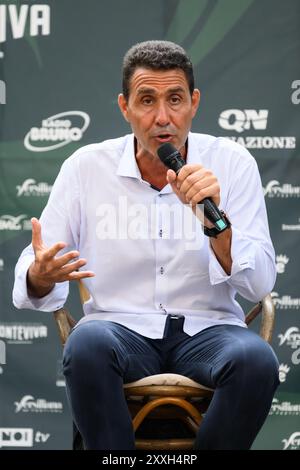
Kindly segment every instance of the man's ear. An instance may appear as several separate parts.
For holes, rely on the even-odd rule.
[[[126,121],[129,122],[128,115],[128,106],[127,101],[123,94],[121,92],[118,96],[118,104],[122,114]]]
[[[197,110],[199,106],[201,93],[200,94],[200,90],[195,88],[192,95],[192,101],[193,117],[196,115]]]

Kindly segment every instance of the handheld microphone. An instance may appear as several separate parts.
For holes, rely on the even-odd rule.
[[[186,163],[182,157],[179,151],[170,143],[166,142],[158,148],[157,153],[161,161],[169,168],[175,171],[176,174],[178,174],[180,170]],[[214,225],[217,231],[221,232],[228,228],[229,226],[226,220],[221,212],[213,201],[209,198],[205,198],[197,204],[204,204],[204,214]]]

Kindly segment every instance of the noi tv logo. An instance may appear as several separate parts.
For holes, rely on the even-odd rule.
[[[35,152],[43,152],[53,150],[64,146],[72,142],[78,141],[82,139],[84,133],[88,127],[90,122],[90,118],[88,114],[82,111],[66,111],[42,120],[41,127],[32,127],[26,135],[24,139],[24,145],[27,150]]]
[[[269,111],[265,109],[258,110],[250,109],[241,110],[237,109],[227,109],[220,113],[218,122],[221,128],[228,130],[234,130],[239,133],[241,133],[246,130],[250,130],[252,126],[252,128],[258,130],[265,130],[267,126],[267,120]]]
[[[0,447],[33,447],[33,428],[0,428]]]

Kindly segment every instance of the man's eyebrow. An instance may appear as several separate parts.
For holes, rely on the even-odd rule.
[[[140,95],[146,94],[149,95],[154,95],[157,93],[155,89],[151,88],[144,87],[139,89],[138,88],[137,94]],[[167,92],[168,94],[181,93],[185,92],[184,88],[180,86],[172,88],[171,88],[167,90]]]
[[[137,94],[139,95],[143,94],[147,94],[154,95],[156,93],[154,89],[150,88],[143,87],[143,88],[138,89]]]

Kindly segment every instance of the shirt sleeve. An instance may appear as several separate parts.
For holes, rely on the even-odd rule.
[[[49,247],[58,242],[64,242],[68,245],[58,253],[58,257],[71,250],[78,249],[80,220],[79,191],[74,162],[69,159],[64,162],[53,186],[48,202],[39,219],[42,227],[42,238],[45,245]],[[26,278],[28,269],[34,259],[34,252],[31,244],[24,249],[19,258],[15,268],[15,280],[13,290],[13,303],[18,309],[25,308],[50,312],[62,307],[66,301],[69,291],[69,282],[57,283],[49,294],[41,298],[35,298],[28,295]]]
[[[227,275],[218,261],[211,247],[209,251],[209,269],[210,281],[212,285],[226,282],[241,295],[252,302],[256,302],[260,300],[271,291],[275,283],[276,275],[275,255],[273,246],[270,236],[266,208],[261,181],[256,161],[248,154],[252,158],[248,158],[242,169],[235,168],[231,183],[226,205],[225,211],[232,225],[232,236],[231,249],[232,265],[231,274]]]

